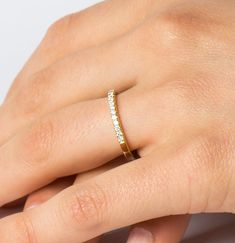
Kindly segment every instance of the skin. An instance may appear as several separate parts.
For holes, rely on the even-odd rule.
[[[235,36],[235,4],[233,0],[173,1],[113,1],[104,2],[82,12],[65,17],[52,25],[41,44],[17,77],[4,103],[0,109],[1,146],[0,151],[0,166],[4,172],[1,176],[0,206],[24,196],[33,193],[27,200],[25,210],[37,201],[39,205],[23,212],[0,220],[0,229],[1,241],[8,243],[15,242],[71,243],[86,242],[114,229],[130,225],[150,231],[155,242],[178,242],[187,226],[188,214],[203,212],[235,212],[234,172],[235,139],[234,110],[235,50],[234,46]],[[106,94],[109,89],[115,89],[118,93],[118,104],[125,132],[131,149],[137,150],[141,158],[129,163],[113,161],[121,156],[122,152],[115,136],[107,104]],[[78,178],[71,187],[67,180],[56,180],[79,173]],[[105,166],[109,161],[111,168]]]

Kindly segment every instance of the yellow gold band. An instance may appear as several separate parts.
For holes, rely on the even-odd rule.
[[[121,123],[120,116],[118,111],[117,98],[116,99],[117,95],[116,92],[114,90],[110,90],[108,93],[108,101],[110,112],[112,117],[112,121],[114,126],[114,128],[117,138],[122,150],[124,155],[128,161],[131,161],[136,159],[132,152],[131,152],[129,147],[127,141],[122,124]]]

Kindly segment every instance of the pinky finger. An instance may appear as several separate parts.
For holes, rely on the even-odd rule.
[[[127,243],[176,243],[180,242],[183,236],[188,225],[190,219],[190,215],[180,215],[176,216],[170,216],[157,219],[148,221],[138,224],[134,226],[130,233]]]

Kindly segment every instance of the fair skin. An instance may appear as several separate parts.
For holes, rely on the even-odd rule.
[[[202,212],[235,212],[235,169],[233,161],[235,153],[235,91],[234,87],[235,73],[235,23],[235,2],[231,0],[224,1],[214,0],[187,1],[183,0],[130,0],[126,1],[112,0],[104,2],[86,10],[66,17],[52,25],[43,41],[19,74],[0,109],[1,144],[0,153],[1,182],[0,201],[1,206],[30,194],[26,203],[24,212],[7,217],[0,221],[0,231],[1,241],[5,243],[23,242],[58,243],[98,242],[100,234],[132,224],[137,237],[147,230],[151,234],[146,234],[154,243],[161,242],[171,243],[178,242],[184,233],[190,214]],[[119,92],[118,103],[122,121],[131,150],[137,150],[141,158],[129,163],[125,163],[113,129],[107,103],[106,94],[109,89],[114,89]],[[71,178],[54,181],[59,178],[75,175],[79,174],[73,186]],[[28,210],[34,204],[38,205]]]

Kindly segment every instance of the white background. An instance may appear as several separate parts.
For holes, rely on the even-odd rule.
[[[40,0],[0,0],[0,103],[2,102],[7,91],[14,78],[20,69],[32,52],[36,47],[48,28],[54,21],[71,12],[79,11],[81,9],[98,2],[94,0],[48,0],[44,1]],[[199,235],[208,231],[212,228],[216,228],[220,225],[224,225],[228,222],[234,221],[234,217],[230,215],[226,216],[220,216],[216,215],[206,216],[201,215],[194,218],[188,231],[187,236],[191,235],[192,236]],[[208,243],[229,243],[235,242],[235,231],[233,234],[233,227],[229,230],[228,226],[215,231],[214,234],[204,235],[203,238],[189,241],[193,243],[203,242]],[[117,243],[121,243],[121,239],[116,236],[115,238]],[[0,209],[0,214],[7,213]],[[112,242],[109,238],[107,241]]]

